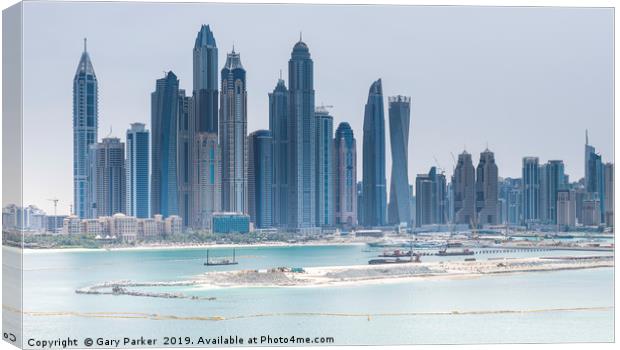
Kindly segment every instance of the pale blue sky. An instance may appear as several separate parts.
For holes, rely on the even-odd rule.
[[[60,197],[59,212],[68,212],[72,197],[72,135],[71,122],[72,80],[82,49],[82,38],[88,37],[88,47],[99,82],[99,138],[106,136],[112,126],[112,134],[123,139],[130,122],[145,122],[150,129],[150,96],[157,78],[172,69],[180,79],[182,88],[191,91],[192,47],[201,24],[210,24],[219,48],[219,66],[223,65],[226,54],[234,44],[248,73],[248,132],[268,126],[268,93],[274,88],[281,68],[285,79],[291,50],[301,31],[314,59],[316,102],[333,105],[334,122],[349,121],[358,140],[358,176],[361,180],[361,155],[363,111],[369,87],[373,80],[382,77],[387,108],[387,96],[402,94],[412,97],[409,161],[409,181],[435,164],[434,155],[451,176],[452,152],[457,156],[465,146],[476,162],[487,143],[495,155],[501,177],[520,177],[522,156],[539,156],[542,162],[562,158],[573,181],[583,176],[584,129],[590,129],[590,141],[608,162],[613,156],[613,13],[612,9],[562,8],[349,6],[116,3],[26,2],[24,9],[24,200],[52,212],[52,206],[45,198]],[[388,180],[390,171],[389,135],[386,131]]]

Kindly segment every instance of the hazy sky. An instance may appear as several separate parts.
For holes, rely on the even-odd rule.
[[[316,104],[333,105],[334,130],[342,120],[351,124],[358,142],[358,181],[361,177],[363,109],[371,82],[382,77],[386,104],[387,183],[391,170],[386,96],[400,94],[412,97],[409,149],[409,182],[438,162],[451,175],[453,158],[465,148],[476,162],[487,144],[495,154],[500,176],[520,177],[522,156],[539,156],[542,163],[550,159],[563,159],[572,181],[583,176],[585,128],[589,129],[590,141],[608,162],[613,158],[613,9],[561,8],[350,6],[123,3],[24,3],[24,203],[37,205],[53,214],[53,208],[46,198],[59,197],[59,213],[68,213],[72,198],[72,81],[82,50],[82,38],[88,37],[88,47],[99,82],[99,138],[105,137],[112,127],[112,135],[124,138],[130,122],[145,122],[150,130],[150,94],[164,71],[173,70],[181,80],[181,87],[192,93],[192,48],[201,23],[212,26],[219,50],[219,67],[224,65],[226,54],[234,44],[247,71],[248,95],[248,132],[268,127],[268,93],[274,89],[281,68],[285,79],[292,47],[302,31],[314,61]]]

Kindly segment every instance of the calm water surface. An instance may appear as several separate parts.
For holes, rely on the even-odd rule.
[[[207,337],[236,335],[247,338],[261,335],[282,336],[335,337],[335,344],[484,343],[499,342],[613,342],[613,308],[592,310],[545,311],[551,309],[613,307],[613,268],[512,274],[455,280],[425,280],[388,284],[310,288],[241,288],[204,290],[191,286],[165,289],[192,295],[217,297],[214,301],[103,295],[81,295],[74,292],[78,288],[101,282],[114,280],[157,281],[186,279],[206,271],[204,249],[178,249],[172,250],[99,251],[83,252],[38,252],[24,254],[24,310],[33,313],[25,316],[24,334],[37,334],[37,338],[90,337],[123,337],[202,336]],[[259,269],[280,266],[323,266],[365,264],[380,252],[361,245],[344,246],[264,247],[236,249],[239,265],[214,267],[208,270]],[[479,260],[501,256],[511,257],[577,255],[591,255],[595,252],[528,252],[476,255]],[[187,318],[214,316],[233,318],[221,321],[197,320],[168,320],[170,316]],[[210,249],[211,257],[231,255],[231,249]],[[466,313],[472,311],[498,311],[502,310],[527,311],[520,313]],[[463,259],[463,257],[423,257],[424,261]],[[102,313],[107,317],[94,317],[89,313]],[[135,318],[123,318],[129,312]],[[42,316],[40,312],[56,312]]]

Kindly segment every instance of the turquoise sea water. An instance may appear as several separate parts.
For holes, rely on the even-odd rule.
[[[334,337],[334,344],[390,344],[544,342],[613,342],[613,268],[511,274],[452,280],[440,279],[384,284],[311,288],[241,288],[202,290],[193,286],[165,288],[191,295],[217,297],[214,301],[123,296],[75,294],[75,289],[110,280],[159,281],[186,279],[209,270],[258,269],[280,266],[298,266],[302,267],[365,264],[380,252],[361,245],[344,246],[313,246],[237,248],[236,253],[240,264],[235,266],[204,267],[205,250],[197,249],[26,253],[24,257],[24,338],[105,337],[199,337],[231,336],[250,337],[268,335],[275,337]],[[497,256],[515,257],[530,256],[591,255],[595,252],[529,252],[476,255],[479,260]],[[231,249],[210,249],[211,257],[230,255]],[[462,257],[423,257],[424,261],[455,259],[462,261]],[[220,321],[194,319],[219,315],[227,319]],[[524,311],[517,313],[490,313],[503,310]],[[577,310],[572,309],[598,307],[605,309]],[[170,320],[170,317],[195,318]],[[548,309],[571,309],[562,311]]]

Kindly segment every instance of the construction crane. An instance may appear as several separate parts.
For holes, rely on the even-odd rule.
[[[329,112],[328,109],[331,109],[335,107],[332,105],[327,105],[321,104],[321,105],[316,107],[315,110],[317,112],[327,113]]]
[[[56,198],[47,199],[47,200],[53,202],[54,208],[54,222],[53,233],[57,233],[57,207],[59,199],[57,198]]]
[[[433,156],[434,160],[436,164],[438,170],[443,174],[445,173],[445,169],[440,165],[438,160],[434,154]]]

